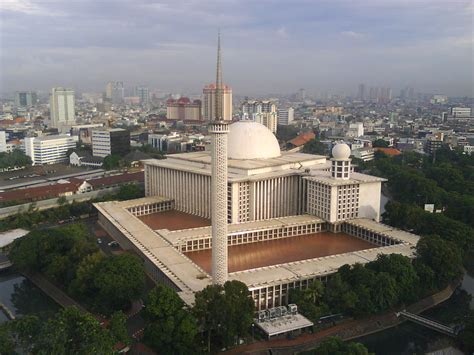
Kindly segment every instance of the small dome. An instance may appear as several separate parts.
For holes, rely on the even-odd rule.
[[[254,159],[267,159],[281,156],[279,144],[273,133],[268,128],[261,124],[253,121],[239,121],[230,125],[230,131],[228,135],[228,159],[235,159],[243,160]]]
[[[332,155],[334,159],[338,160],[342,160],[349,159],[350,155],[351,155],[351,151],[350,147],[346,144],[342,143],[339,143],[334,146],[332,150]]]

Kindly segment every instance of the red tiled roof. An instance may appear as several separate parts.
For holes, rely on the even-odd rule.
[[[401,154],[401,150],[400,152],[399,150],[394,148],[389,148],[378,147],[374,148],[375,151],[379,151],[382,152],[387,155],[392,156],[397,156]]]
[[[88,183],[95,188],[103,187],[131,182],[144,182],[144,171],[133,173],[127,173],[123,174],[104,177],[95,179],[87,180]]]
[[[315,138],[315,134],[312,132],[306,132],[308,133],[303,133],[299,135],[293,139],[288,142],[289,143],[297,147],[301,146],[305,144],[311,140]]]
[[[77,179],[71,179],[70,183],[58,184],[20,189],[13,190],[0,193],[0,202],[15,201],[31,201],[58,197],[66,193],[70,192],[75,193],[82,182]]]

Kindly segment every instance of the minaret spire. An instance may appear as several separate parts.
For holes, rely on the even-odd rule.
[[[209,126],[209,132],[211,135],[211,207],[212,239],[212,275],[213,283],[221,285],[227,281],[228,277],[228,228],[227,224],[228,198],[228,186],[227,188],[228,179],[227,135],[229,131],[229,123],[224,121],[222,95],[223,91],[222,84],[221,54],[220,39],[220,30],[218,36],[217,62],[216,81],[215,108],[215,114]]]
[[[216,84],[215,107],[215,121],[221,121],[224,119],[223,114],[223,94],[222,74],[221,51],[221,43],[220,28],[218,31],[217,55],[216,77],[216,81],[215,86]]]

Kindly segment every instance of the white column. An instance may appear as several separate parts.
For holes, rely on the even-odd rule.
[[[227,281],[228,275],[227,244],[227,202],[228,198],[227,189],[227,182],[228,178],[227,169],[227,135],[229,131],[228,124],[222,121],[217,121],[210,124],[211,143],[211,198],[212,242],[212,275],[214,284],[223,284]]]

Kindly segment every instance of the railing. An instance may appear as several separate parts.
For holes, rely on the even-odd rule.
[[[446,334],[450,336],[456,336],[460,330],[455,327],[450,327],[421,316],[405,311],[400,312],[396,313],[397,317],[403,317],[418,324],[422,325],[439,332]]]

